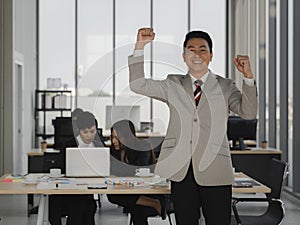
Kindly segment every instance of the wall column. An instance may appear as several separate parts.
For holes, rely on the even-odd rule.
[[[300,165],[299,161],[300,157],[300,140],[299,136],[300,130],[300,103],[299,105],[300,99],[300,69],[299,65],[300,61],[300,31],[299,23],[300,19],[300,0],[294,0],[293,15],[293,192],[300,192]]]
[[[0,10],[1,14],[0,33],[0,75],[0,121],[0,174],[12,172],[13,166],[13,124],[13,58],[13,1],[0,0]]]

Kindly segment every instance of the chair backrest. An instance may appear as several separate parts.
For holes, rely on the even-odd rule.
[[[283,182],[287,175],[288,163],[281,161],[277,159],[273,158],[271,162],[271,168],[269,176],[269,178],[265,183],[267,186],[271,188],[271,193],[267,194],[267,197],[270,198],[280,199],[283,185]]]
[[[52,123],[54,127],[54,145],[55,149],[61,150],[64,148],[66,141],[67,141],[74,137],[73,126],[71,117],[56,117],[56,119],[52,121]]]

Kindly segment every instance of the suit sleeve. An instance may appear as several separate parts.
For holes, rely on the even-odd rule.
[[[135,57],[131,56],[129,56],[129,78],[130,88],[133,92],[150,97],[163,101],[167,101],[167,86],[168,88],[167,80],[159,80],[147,79],[145,78],[144,69],[144,56]]]
[[[245,119],[252,119],[256,118],[257,114],[258,103],[257,96],[257,88],[255,83],[254,86],[249,86],[243,82],[242,88],[242,92],[241,94],[240,90],[236,87],[235,82],[231,81],[230,86],[229,105],[229,109],[240,116]]]

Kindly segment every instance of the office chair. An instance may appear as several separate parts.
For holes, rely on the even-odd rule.
[[[172,221],[171,216],[172,213],[176,213],[175,212],[173,204],[171,197],[171,195],[169,194],[167,195],[165,195],[166,202],[165,204],[167,217],[168,217],[169,224],[172,225]]]
[[[175,213],[172,200],[170,194],[168,194],[164,195],[164,196],[166,211],[166,216],[167,214],[168,220],[170,225],[173,225],[171,217],[172,212],[173,213]],[[128,208],[126,213],[129,213],[130,217],[129,225],[132,225],[133,223],[132,216],[131,218],[130,212],[130,208],[129,210]],[[154,217],[156,217],[155,215]]]
[[[271,167],[269,177],[265,182],[265,186],[266,184],[271,189],[271,193],[266,194],[266,198],[233,198],[232,207],[234,214],[231,219],[231,225],[261,225],[259,224],[268,225],[276,225],[281,223],[283,219],[285,214],[284,205],[280,198],[281,198],[281,194],[282,190],[283,182],[286,177],[288,173],[288,164],[276,159],[272,159],[271,163]],[[268,208],[263,214],[254,216],[248,215],[247,216],[243,215],[240,216],[236,207],[239,202],[268,202]]]

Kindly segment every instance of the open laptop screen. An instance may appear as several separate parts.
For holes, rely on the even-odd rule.
[[[85,148],[80,147],[76,148],[66,148],[66,176],[71,177],[104,177],[110,175],[110,153],[109,148],[105,147]]]

